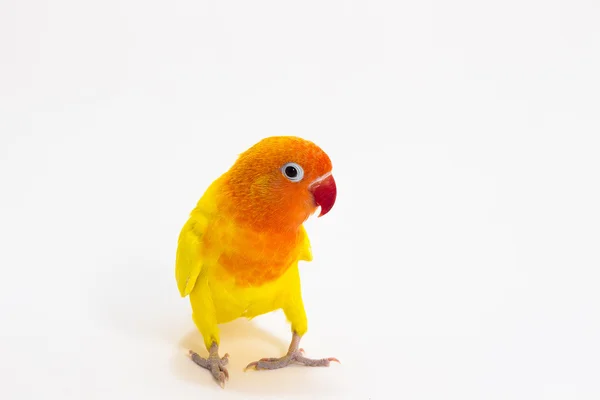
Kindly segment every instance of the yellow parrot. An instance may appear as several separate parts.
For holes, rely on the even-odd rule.
[[[313,142],[295,136],[276,136],[263,139],[241,154],[232,167],[209,186],[192,211],[178,238],[175,272],[178,289],[182,297],[189,296],[193,321],[203,337],[209,356],[205,359],[190,349],[190,356],[195,363],[211,372],[222,388],[229,376],[226,366],[229,355],[219,356],[220,337],[218,325],[243,317],[250,318],[281,309],[291,324],[292,338],[287,354],[279,358],[265,358],[251,363],[246,367],[264,370],[282,368],[294,363],[309,366],[328,366],[336,358],[311,359],[304,357],[299,346],[300,339],[307,331],[307,319],[302,298],[298,267],[298,261],[312,261],[310,245],[303,223],[320,207],[319,218],[329,212],[335,203],[337,191],[332,172],[332,164],[327,154]]]

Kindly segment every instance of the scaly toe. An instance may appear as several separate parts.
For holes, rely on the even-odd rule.
[[[250,363],[245,369],[246,370],[249,368],[253,368],[256,370],[270,370],[282,368],[288,366],[293,361],[292,356],[288,355],[280,358],[263,358],[258,361]]]
[[[228,375],[221,371],[220,370],[217,374],[213,374],[213,375],[215,379],[219,384],[223,389],[225,385],[225,381],[228,380]]]
[[[220,373],[218,377],[215,377],[220,387],[224,389],[225,385],[225,375],[222,373]]]
[[[225,366],[228,362],[229,355],[227,353],[224,357],[220,358],[214,355],[207,358],[200,357],[195,351],[190,350],[189,353],[193,361],[198,365],[203,368],[207,369],[212,375],[219,385],[224,389],[225,381],[229,380],[229,373]]]
[[[220,360],[220,365],[223,367],[227,365],[229,361],[229,355],[227,352]]]
[[[305,350],[299,349],[291,353],[290,353],[283,357],[279,358],[263,358],[258,361],[253,362],[247,365],[244,371],[250,368],[254,368],[256,370],[270,370],[282,368],[294,363],[312,367],[328,367],[332,361],[340,363],[338,359],[333,357],[320,359],[310,359],[303,356]]]
[[[337,362],[341,364],[337,358],[332,357],[320,359],[312,359],[304,357],[302,352],[299,350],[293,354],[293,358],[296,363],[307,366],[316,367],[329,367],[331,362]]]

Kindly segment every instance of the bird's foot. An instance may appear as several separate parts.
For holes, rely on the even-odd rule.
[[[263,358],[257,361],[248,364],[244,370],[251,368],[258,370],[270,370],[282,368],[292,364],[299,364],[312,367],[328,367],[332,361],[339,363],[339,360],[333,357],[320,359],[311,359],[304,357],[304,349],[299,349],[290,352],[281,358]]]
[[[212,347],[208,358],[204,358],[200,356],[192,350],[189,351],[189,355],[194,362],[201,367],[206,369],[211,372],[211,373],[219,385],[224,389],[225,381],[229,379],[229,375],[228,370],[224,367],[228,364],[229,358],[229,354],[225,354],[222,358],[219,358],[217,350],[213,350]]]

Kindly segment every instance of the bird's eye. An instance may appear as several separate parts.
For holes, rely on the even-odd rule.
[[[281,168],[284,175],[288,179],[293,182],[298,182],[302,180],[304,175],[304,172],[301,166],[296,163],[291,162],[286,164]]]

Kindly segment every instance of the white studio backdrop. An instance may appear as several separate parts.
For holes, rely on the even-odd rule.
[[[80,1],[2,0],[0,8],[0,399],[282,399],[286,398],[407,399],[600,399],[599,291],[600,188],[600,4],[596,1],[275,1]],[[188,300],[179,298],[174,277],[175,246],[179,230],[206,187],[233,163],[237,155],[265,136],[294,134],[314,141],[331,156],[338,188],[338,200],[329,215],[307,221],[315,261],[300,265],[310,330],[301,343],[310,357],[338,357],[343,364],[324,369],[297,368],[243,373],[242,367],[258,358],[281,356],[289,343],[289,328],[281,312],[222,326],[222,351],[230,353],[230,380],[223,390],[185,355],[189,347],[205,355],[201,337],[193,325]]]

